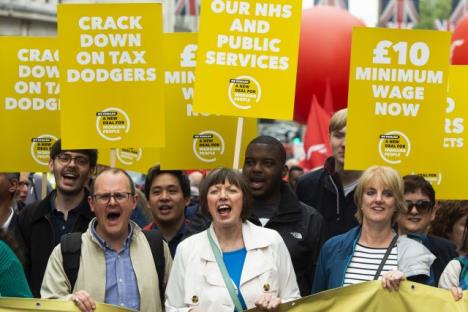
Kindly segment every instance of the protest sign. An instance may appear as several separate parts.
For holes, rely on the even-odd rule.
[[[464,103],[468,103],[468,94],[465,89],[468,83],[468,66],[450,66],[449,72],[448,91],[445,108],[445,118],[443,123],[429,125],[432,127],[437,127],[444,133],[442,141],[439,141],[439,145],[428,157],[432,158],[434,162],[440,163],[440,170],[410,171],[403,172],[403,174],[417,174],[422,176],[431,183],[435,190],[437,199],[456,200],[463,200],[468,199],[468,190],[466,186],[468,183],[468,167],[464,164],[464,160],[468,158],[468,148],[465,144],[466,133],[465,128],[464,119],[468,117],[468,106]]]
[[[2,82],[0,86],[0,135],[2,144],[2,153],[0,153],[0,172],[16,172],[21,171],[44,172],[48,170],[49,150],[59,136],[59,115],[60,103],[58,97],[59,92],[58,47],[56,38],[26,37],[0,37],[0,67],[2,71]]]
[[[236,140],[237,118],[206,114],[199,111],[195,111],[192,105],[194,93],[193,83],[195,79],[195,59],[198,48],[197,43],[197,35],[192,33],[178,33],[174,34],[165,34],[164,41],[165,51],[164,55],[166,119],[167,130],[166,147],[161,150],[161,168],[166,169],[209,169],[219,167],[233,167],[234,149]],[[242,143],[242,149],[241,156],[247,145],[256,135],[256,119],[246,118],[244,123],[241,135]]]
[[[255,117],[292,120],[295,94],[295,86],[302,0],[277,0],[235,1],[213,0],[205,3],[201,8],[201,14],[197,61],[194,104],[194,111],[234,116]]]
[[[147,173],[148,169],[159,163],[160,163],[160,149],[152,148],[116,148],[115,151],[115,162],[116,163],[112,164],[111,151],[107,149],[103,149],[99,150],[99,163],[105,165],[138,172],[145,174]]]
[[[353,28],[350,76],[345,164],[346,169],[362,170],[372,165],[387,165],[402,171],[417,170],[438,170],[441,164],[432,157],[435,150],[439,149],[444,134],[440,127],[445,117],[445,103],[449,61],[450,37],[448,32],[420,30],[409,30]]]
[[[64,4],[58,6],[58,29],[61,55],[60,66],[62,91],[60,95],[62,103],[61,116],[61,128],[64,148],[113,148],[125,146],[160,147],[164,145],[163,75],[161,71],[162,59],[162,23],[161,4],[150,3],[138,4]]]

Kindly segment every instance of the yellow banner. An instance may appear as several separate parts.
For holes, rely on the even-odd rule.
[[[199,40],[199,51],[197,59],[194,106],[195,111],[234,116],[255,117],[291,120],[293,114],[297,61],[301,16],[302,0],[272,0],[238,1],[210,0],[201,7],[201,14]]]
[[[160,163],[160,149],[142,148],[119,148],[115,150],[115,156],[111,156],[111,150],[104,149],[99,150],[99,163],[104,165],[117,167],[125,170],[129,170],[139,172],[145,174],[147,173],[148,169]],[[114,161],[112,161],[112,157],[114,157]]]
[[[59,136],[59,111],[60,105],[58,97],[59,90],[58,47],[56,38],[24,37],[0,37],[0,66],[2,74],[2,80],[0,84],[0,136],[1,140],[0,167],[0,172],[16,172],[20,171],[41,172],[48,172],[49,150]]]
[[[198,47],[196,34],[190,33],[164,34],[165,92],[166,114],[167,135],[165,148],[161,149],[161,168],[166,169],[209,169],[219,167],[232,167],[234,156],[238,118],[209,115],[194,110],[192,103],[194,93],[193,84],[195,77],[195,58]],[[257,130],[256,119],[245,118],[241,130],[242,148],[240,154],[242,158],[247,144],[256,136]],[[220,103],[213,97],[208,102],[215,103]],[[220,80],[212,77],[212,81]]]
[[[450,40],[450,33],[438,31],[354,28],[353,33],[350,72],[350,82],[348,104],[349,109],[347,127],[345,168],[362,170],[372,165],[384,165],[391,166],[401,171],[416,170],[439,170],[440,162],[434,160],[434,150],[438,149],[444,135],[439,125],[443,123],[445,112],[445,104],[449,62]]]
[[[435,160],[441,164],[441,170],[411,171],[404,172],[406,174],[418,174],[430,181],[436,192],[436,199],[442,199],[463,200],[468,198],[468,167],[463,163],[468,157],[468,147],[465,146],[465,140],[466,136],[464,119],[468,117],[468,94],[467,90],[468,80],[468,66],[450,66],[449,72],[448,95],[445,108],[445,119],[437,128],[437,124],[431,124],[431,126],[439,129],[444,135],[442,141],[439,141],[439,146],[430,154],[430,158]]]
[[[446,290],[406,281],[401,283],[399,291],[393,292],[383,289],[381,281],[372,281],[327,291],[311,296],[305,297],[295,301],[286,303],[280,306],[279,312],[320,312],[324,311],[331,312],[340,312],[344,311],[349,312],[375,311],[384,312],[407,311],[433,311],[435,312],[446,311],[454,312],[459,311],[468,311],[468,292],[464,291],[464,299],[455,302],[450,292]],[[252,309],[249,312],[259,311],[256,309]]]
[[[149,147],[163,147],[165,136],[163,98],[162,49],[162,21],[161,4],[147,3],[145,4],[64,4],[58,6],[58,29],[61,54],[60,66],[62,87],[61,94],[62,105],[61,118],[61,128],[64,148],[113,148],[130,146]]]
[[[0,298],[0,311],[5,312],[27,312],[32,311],[53,312],[80,312],[80,310],[75,304],[75,303],[69,300],[34,299],[7,298],[3,297],[4,298]],[[96,303],[96,307],[95,312],[127,312],[132,310],[112,305],[101,303]]]

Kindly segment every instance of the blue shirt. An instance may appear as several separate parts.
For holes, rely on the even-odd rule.
[[[55,200],[56,196],[51,196],[50,200],[50,204],[52,209],[51,218],[51,222],[53,226],[54,230],[54,235],[55,245],[59,244],[63,235],[69,233],[73,232],[73,228],[78,217],[78,210],[79,210],[78,206],[68,211],[67,220],[65,220],[64,213],[56,209]]]
[[[130,244],[133,230],[129,225],[129,233],[121,250],[120,251],[116,251],[110,248],[104,240],[100,237],[96,231],[97,222],[94,221],[91,228],[93,234],[99,242],[105,254],[106,264],[106,279],[105,302],[106,303],[112,304],[136,310],[139,310],[140,306],[140,299],[137,281],[133,268],[130,256]]]
[[[223,260],[229,275],[239,290],[237,294],[240,302],[243,308],[243,309],[247,309],[245,302],[242,295],[240,291],[240,282],[242,271],[244,264],[246,256],[247,250],[244,248],[238,250],[227,252],[223,252]],[[237,311],[236,309],[233,311]]]

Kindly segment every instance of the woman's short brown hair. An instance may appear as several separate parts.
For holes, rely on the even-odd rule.
[[[362,198],[366,187],[372,182],[377,181],[383,184],[384,187],[390,189],[395,199],[395,212],[391,218],[392,226],[396,221],[400,212],[407,213],[407,206],[404,197],[404,193],[403,182],[398,172],[392,168],[384,166],[372,166],[365,170],[362,174],[356,187],[354,195],[354,199],[357,209],[355,216],[358,221],[362,224],[363,216],[361,208],[362,204]]]
[[[200,187],[200,193],[199,198],[201,211],[206,214],[209,215],[208,203],[207,199],[208,193],[209,188],[214,185],[218,184],[222,184],[226,181],[233,185],[239,187],[242,193],[243,197],[243,203],[241,215],[241,218],[243,222],[247,220],[250,215],[251,209],[251,193],[249,188],[247,184],[242,176],[239,172],[232,169],[226,168],[219,168],[210,172],[202,181]]]
[[[438,206],[434,220],[431,223],[429,231],[428,230],[429,234],[449,239],[449,237],[453,230],[455,223],[461,218],[468,214],[468,201],[453,200],[451,201],[439,201]]]

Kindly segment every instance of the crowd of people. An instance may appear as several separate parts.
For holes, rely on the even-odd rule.
[[[149,169],[144,185],[139,189],[125,170],[98,167],[98,152],[92,149],[63,150],[59,139],[51,148],[49,168],[55,179],[55,188],[43,199],[37,196],[41,183],[32,173],[0,173],[0,297],[31,297],[72,300],[82,312],[95,310],[97,301],[142,311],[240,311],[256,307],[264,311],[276,311],[281,303],[330,289],[380,279],[385,289],[397,292],[401,281],[408,280],[450,290],[457,301],[468,287],[468,201],[438,201],[432,185],[418,175],[400,176],[396,170],[383,166],[373,166],[363,171],[344,170],[347,111],[343,109],[333,115],[329,127],[331,155],[320,169],[308,172],[299,167],[286,167],[286,152],[281,142],[271,136],[258,136],[247,145],[242,171],[220,168],[205,173],[163,169],[158,165]]]

